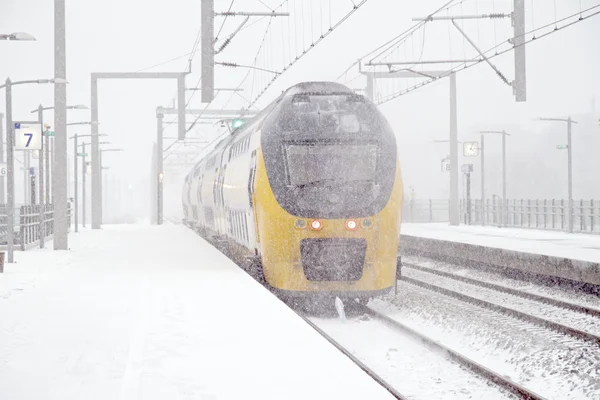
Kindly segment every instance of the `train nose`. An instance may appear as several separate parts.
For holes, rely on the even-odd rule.
[[[366,238],[305,238],[300,241],[301,261],[305,276],[310,281],[357,281],[362,278],[367,245]]]

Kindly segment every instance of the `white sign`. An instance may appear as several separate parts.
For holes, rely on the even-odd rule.
[[[446,158],[442,160],[442,172],[450,171],[451,169],[450,159],[448,158]]]
[[[4,177],[5,176],[7,175],[7,164],[5,163],[1,163],[0,166],[0,176]]]
[[[31,154],[33,159],[39,159],[39,151],[35,151]]]
[[[41,124],[37,123],[27,123],[18,122],[14,123],[15,135],[15,150],[40,150],[42,147],[42,129]]]
[[[88,162],[86,166],[86,173],[87,175],[91,175],[92,173],[92,167],[90,162]]]
[[[473,142],[464,142],[463,145],[463,156],[467,157],[471,157],[478,156],[479,154],[479,143],[475,141]]]

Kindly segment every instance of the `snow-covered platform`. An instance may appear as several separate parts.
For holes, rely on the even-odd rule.
[[[294,313],[214,248],[183,226],[163,225],[106,226],[103,230],[85,231],[70,235],[70,251],[35,250],[15,254],[16,264],[5,265],[5,273],[0,275],[0,399],[291,399],[326,398],[387,399],[391,396]]]
[[[402,223],[401,247],[403,250],[432,255],[436,254],[441,258],[445,257],[449,259],[472,261],[519,269],[527,272],[570,279],[577,281],[596,285],[600,285],[600,235],[557,232],[529,229],[470,226],[450,226],[446,223]]]

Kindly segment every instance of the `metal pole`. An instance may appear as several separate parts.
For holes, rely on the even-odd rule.
[[[366,93],[367,97],[372,101],[374,101],[374,76],[371,74],[367,74],[367,78]]]
[[[525,0],[514,0],[513,24],[514,30],[514,53],[515,75],[515,79],[513,83],[513,89],[515,96],[516,102],[525,102],[527,97],[526,82],[526,46],[524,45],[525,41]]]
[[[572,128],[572,120],[569,116],[567,121],[568,129],[568,144],[567,142],[568,150],[568,202],[569,224],[569,232],[573,232],[573,206],[572,183],[572,142],[571,138]]]
[[[458,172],[457,125],[457,104],[456,81],[456,74],[452,73],[450,76],[450,161],[451,165],[450,180],[450,213],[449,217],[450,225],[459,225],[459,221],[460,217],[459,213]]]
[[[39,237],[40,245],[40,249],[45,247],[44,240],[45,242],[45,213],[44,190],[44,151],[46,147],[44,144],[44,135],[41,141],[42,147],[39,152],[39,170],[38,174],[39,194],[40,211],[39,218],[39,230],[40,234]],[[43,106],[39,104],[38,111],[38,120],[43,130]]]
[[[214,11],[214,0],[201,0],[201,73],[202,77],[201,86],[201,101],[204,103],[210,103],[214,97]]]
[[[86,228],[86,176],[87,172],[86,153],[86,145],[84,142],[82,145],[82,153],[84,154],[82,158],[82,227]]]
[[[29,173],[28,168],[29,167],[27,157],[26,150],[23,150],[23,181],[23,192],[24,196],[23,201],[23,205],[27,205],[28,203],[27,199],[28,197],[28,192],[27,188],[28,184],[28,177]]]
[[[471,196],[470,173],[466,173],[466,211],[467,225],[471,225]]]
[[[7,127],[6,131],[7,137],[7,204],[6,208],[7,212],[7,263],[14,263],[13,245],[14,247],[14,163],[14,156],[13,152],[14,148],[13,139],[14,139],[12,117],[12,86],[10,78],[7,78],[6,83],[6,121]]]
[[[50,144],[50,140],[49,136],[44,136],[43,140],[45,141],[43,146],[44,150],[45,172],[45,203],[50,205],[50,166],[49,162],[50,158],[49,153]]]
[[[157,180],[157,205],[158,209],[157,214],[157,224],[160,225],[163,223],[163,212],[162,205],[163,189],[162,180],[160,177],[163,172],[163,114],[157,112],[157,147],[156,152],[157,167],[156,169],[157,175],[153,178]]]
[[[482,133],[481,138],[481,225],[485,225],[485,174],[484,141],[484,136]]]
[[[77,134],[75,134],[73,138],[74,140],[74,218],[75,232],[78,232],[78,151]]]
[[[4,139],[3,124],[3,120],[4,114],[0,113],[0,163],[4,163]],[[0,204],[5,204],[5,178],[4,176],[0,176]]]
[[[52,197],[54,204],[54,250],[68,250],[68,206],[66,177],[67,173],[67,147],[66,124],[66,104],[67,100],[66,83],[59,83],[55,83],[54,109],[55,125],[55,135],[53,152],[56,158],[53,163],[52,174]],[[66,41],[65,0],[55,0],[54,4],[55,20],[55,60],[55,79],[61,79],[66,82]]]
[[[102,206],[103,190],[102,168],[102,152],[103,151],[99,150],[99,188],[100,186],[99,195],[99,201],[100,205],[99,210],[99,219],[101,226],[103,223],[103,210]]]
[[[506,135],[507,135],[505,131],[503,131],[502,136],[502,187],[503,195],[502,202],[503,200],[502,209],[502,225],[506,225],[507,221],[506,220],[506,166]]]
[[[91,127],[92,135],[91,148],[92,168],[91,191],[92,225],[92,229],[100,229],[101,223],[101,184],[99,154],[98,125],[93,123]],[[92,76],[91,87],[91,121],[98,121],[98,82],[96,77]]]

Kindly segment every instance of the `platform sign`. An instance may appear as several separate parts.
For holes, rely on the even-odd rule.
[[[442,159],[442,172],[447,172],[451,170],[451,167],[450,158],[444,158],[446,159]]]
[[[15,150],[40,150],[42,147],[42,127],[40,123],[35,122],[14,122],[15,142]]]
[[[557,145],[556,148],[557,149],[567,149],[568,147],[568,145],[560,144],[561,145]]]
[[[463,145],[463,156],[468,157],[474,157],[479,155],[479,144],[476,140],[471,142],[464,142]]]
[[[462,165],[461,166],[461,172],[466,173],[472,173],[473,171],[473,164],[464,164]]]
[[[0,175],[1,177],[5,177],[7,174],[7,164],[5,163],[0,163]]]

